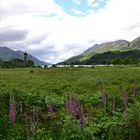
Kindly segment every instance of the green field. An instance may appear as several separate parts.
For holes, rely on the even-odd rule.
[[[140,105],[139,101],[140,97],[139,95],[140,87],[140,67],[118,66],[112,67],[103,67],[81,68],[57,68],[35,69],[37,68],[29,69],[0,69],[0,139],[6,140],[20,140],[24,139],[35,140],[99,140],[104,140],[112,139],[117,140],[122,139],[136,139],[140,138],[139,133],[140,125],[139,121],[140,117]],[[73,99],[76,103],[76,111],[80,107],[82,115],[82,121],[81,123],[78,114],[74,114],[66,111],[65,103],[66,97],[70,103]],[[11,124],[9,120],[9,108],[11,104],[14,104],[14,120]],[[107,110],[104,109],[102,98],[103,94],[108,94],[108,99]],[[128,93],[128,107],[124,106],[123,97],[126,92]],[[137,98],[133,96],[134,81],[136,81]],[[112,111],[112,102],[115,97],[116,112]],[[48,110],[50,104],[53,110],[48,112]],[[82,122],[82,127],[80,125]]]

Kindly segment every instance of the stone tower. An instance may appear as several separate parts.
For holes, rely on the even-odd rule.
[[[25,50],[24,55],[24,66],[25,68],[28,64],[28,55]]]

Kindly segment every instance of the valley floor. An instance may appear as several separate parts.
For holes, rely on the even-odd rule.
[[[112,67],[103,67],[81,68],[57,68],[41,69],[43,68],[37,69],[0,69],[0,90],[9,90],[16,89],[18,90],[32,92],[37,91],[41,91],[42,94],[47,94],[51,91],[58,93],[62,95],[66,92],[72,92],[76,94],[81,94],[85,92],[86,89],[86,93],[93,94],[102,89],[100,88],[105,88],[111,95],[112,91],[120,92],[123,89],[127,88],[127,85],[129,88],[135,79],[139,85],[140,81],[140,67],[118,66],[114,66]],[[122,88],[117,88],[120,87]]]
[[[9,140],[51,140],[113,140],[131,140],[140,139],[140,98],[139,94],[140,88],[140,67],[120,66],[115,66],[111,67],[106,66],[102,67],[95,67],[87,68],[83,67],[55,68],[44,68],[0,69],[0,139]]]

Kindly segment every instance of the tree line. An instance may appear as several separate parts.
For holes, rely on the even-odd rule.
[[[108,64],[121,65],[121,64],[125,65],[132,64],[136,64],[140,63],[140,50],[130,50],[132,51],[121,52],[117,51],[111,52],[106,52],[99,54],[94,55],[90,58],[85,60],[81,60],[77,59],[69,60],[62,63],[65,65],[89,65],[104,64]]]
[[[2,61],[4,60],[0,59],[0,67],[5,68],[17,68],[30,67],[34,67],[34,62],[32,60],[28,60],[27,64],[25,67],[24,62],[22,59],[16,58],[14,59],[6,61]]]

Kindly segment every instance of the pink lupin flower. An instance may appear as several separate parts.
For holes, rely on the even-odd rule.
[[[72,98],[69,103],[69,109],[71,114],[73,114],[73,103]]]
[[[126,92],[123,97],[124,104],[127,109],[128,106],[128,93]]]
[[[15,118],[15,104],[14,97],[11,93],[10,95],[10,99],[9,110],[9,120],[11,124],[14,124]]]
[[[137,95],[136,90],[136,81],[134,81],[134,92],[133,90],[134,97],[136,97],[136,93]]]
[[[82,115],[80,104],[79,102],[78,105],[78,114],[80,118]]]
[[[69,108],[71,114],[74,115],[76,115],[77,111],[76,110],[76,101],[74,97],[72,97],[70,103],[69,101],[69,106],[70,110]]]
[[[83,126],[83,117],[80,117],[79,122],[80,127],[82,130]]]
[[[15,107],[14,102],[11,102],[9,108],[9,119],[11,124],[13,124],[15,120]]]
[[[49,104],[48,107],[48,112],[53,116],[55,116],[55,113],[51,104]]]
[[[69,102],[67,96],[65,100],[66,111],[69,112]]]
[[[83,127],[83,115],[81,111],[80,103],[78,103],[78,111],[79,121],[79,125],[82,130]]]
[[[73,112],[70,112],[74,115],[76,115],[77,112],[76,107],[76,101],[74,97],[72,97],[71,104],[71,111]]]
[[[10,123],[13,124],[14,122],[14,107],[11,103],[10,105],[9,110],[9,115]]]
[[[75,116],[77,113],[76,104],[76,100],[74,98],[73,103],[73,109]]]

